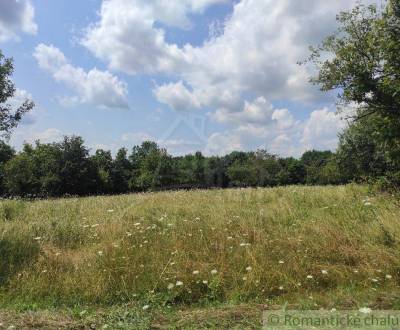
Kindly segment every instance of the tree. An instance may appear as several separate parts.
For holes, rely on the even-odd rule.
[[[96,184],[98,181],[98,177],[95,165],[89,160],[89,150],[84,146],[84,142],[82,138],[77,136],[67,137],[67,135],[59,145],[61,151],[60,162],[60,186],[62,190],[61,194],[84,195],[96,192]]]
[[[111,177],[113,192],[120,193],[126,193],[129,189],[129,182],[131,179],[132,166],[127,157],[127,151],[124,147],[118,150],[118,151],[114,160],[112,164],[111,173]]]
[[[0,194],[4,194],[5,190],[4,185],[4,167],[7,162],[12,158],[14,157],[15,153],[14,149],[12,148],[7,144],[3,141],[0,140]]]
[[[34,107],[34,103],[30,100],[26,100],[20,105],[16,109],[10,104],[10,100],[12,99],[16,92],[16,88],[14,84],[11,79],[14,69],[13,60],[9,58],[5,58],[0,49],[0,136],[7,138],[9,137],[12,129],[16,127],[22,118],[23,115],[28,112]]]
[[[97,190],[98,193],[111,193],[113,189],[113,184],[111,174],[113,163],[111,152],[100,149],[98,149],[95,153],[90,159],[96,168],[98,177]]]
[[[319,85],[323,91],[338,91],[338,102],[341,110],[350,120],[350,125],[358,125],[358,122],[363,121],[362,126],[370,125],[369,131],[373,136],[364,136],[373,146],[374,151],[378,151],[385,154],[386,159],[394,166],[396,172],[400,172],[400,28],[400,0],[389,0],[385,8],[380,11],[375,5],[367,6],[359,5],[349,12],[344,12],[338,15],[339,28],[337,32],[325,39],[321,45],[315,48],[311,48],[310,60],[315,64],[318,70],[318,75],[310,80]],[[355,135],[361,132],[357,127],[342,139],[342,153],[346,148],[343,144],[354,140]],[[346,113],[346,109],[355,105],[356,110]],[[368,152],[365,144],[361,143],[364,152]],[[352,144],[349,148],[354,150],[357,144]],[[364,122],[364,118],[372,118]],[[362,141],[357,137],[358,143]]]

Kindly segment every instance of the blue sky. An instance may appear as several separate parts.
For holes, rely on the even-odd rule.
[[[14,100],[16,104],[25,97],[32,97],[37,107],[14,132],[11,142],[17,149],[24,143],[39,139],[44,142],[58,141],[63,135],[77,134],[83,137],[92,150],[103,148],[115,151],[122,146],[131,147],[148,139],[154,140],[174,154],[183,154],[199,150],[207,154],[224,154],[233,150],[254,150],[260,148],[282,155],[298,156],[307,149],[336,149],[337,134],[345,125],[336,114],[333,95],[324,95],[306,81],[313,72],[313,67],[298,66],[297,62],[307,57],[309,45],[317,43],[336,28],[335,16],[339,11],[351,8],[356,1],[340,0],[331,3],[315,0],[282,0],[278,2],[270,0],[93,0],[81,1],[59,0],[5,0],[0,3],[0,47],[7,57],[14,57],[16,70],[14,77],[18,92]]]

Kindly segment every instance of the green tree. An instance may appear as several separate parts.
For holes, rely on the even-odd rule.
[[[34,103],[30,100],[25,100],[22,104],[15,108],[10,104],[10,101],[13,97],[15,95],[16,89],[15,85],[12,80],[11,77],[14,71],[13,59],[6,58],[0,50],[0,136],[8,138],[10,134],[12,129],[16,127],[22,118],[23,115],[29,111],[34,108]]]
[[[97,149],[95,153],[90,159],[96,168],[98,177],[97,190],[98,193],[111,193],[113,190],[112,172],[113,162],[112,156],[110,151],[106,151],[101,149]]]
[[[111,173],[111,177],[113,192],[118,193],[126,193],[129,189],[129,181],[131,181],[132,168],[130,163],[127,157],[127,151],[124,147],[118,150],[118,151],[112,164]]]
[[[84,142],[82,138],[77,136],[68,137],[66,136],[63,141],[58,145],[61,151],[60,162],[60,185],[62,194],[79,195],[85,195],[96,192],[96,186],[98,181],[98,177],[95,165],[91,161],[89,158],[89,150],[84,146]]]
[[[350,119],[352,125],[358,126],[342,139],[342,153],[346,153],[345,148],[353,150],[358,145],[362,148],[359,152],[375,153],[371,158],[383,153],[395,171],[386,174],[397,176],[400,171],[400,27],[400,2],[396,0],[389,0],[383,10],[378,9],[375,5],[367,6],[359,5],[349,12],[344,12],[338,15],[339,28],[337,32],[325,39],[319,47],[313,48],[310,60],[317,66],[318,75],[310,80],[319,85],[323,91],[337,90],[339,107],[344,114]],[[371,150],[367,151],[367,145],[356,136],[362,132],[361,127],[373,136],[363,136],[369,141]],[[359,163],[352,157],[362,173],[368,165]],[[346,147],[344,143],[354,141],[354,137],[358,142]],[[346,111],[350,106],[355,106],[355,111]],[[365,162],[367,158],[363,157],[360,161]],[[360,120],[364,123],[358,127]],[[364,118],[371,118],[364,122]],[[367,130],[364,126],[369,125]]]
[[[14,149],[7,144],[3,141],[0,140],[0,194],[4,194],[5,193],[4,180],[4,167],[7,162],[14,157],[15,153]]]

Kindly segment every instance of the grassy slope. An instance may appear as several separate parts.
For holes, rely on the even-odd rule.
[[[368,306],[375,308],[400,308],[400,252],[399,247],[400,227],[400,209],[394,197],[380,195],[371,196],[364,186],[340,187],[290,187],[286,188],[176,192],[29,202],[19,201],[2,201],[0,211],[0,307],[0,324],[36,322],[35,326],[54,328],[53,321],[72,328],[92,323],[133,328],[173,324],[184,327],[200,323],[204,326],[243,326],[256,327],[260,322],[262,308],[278,308],[286,304],[293,308],[340,308],[347,309]]]

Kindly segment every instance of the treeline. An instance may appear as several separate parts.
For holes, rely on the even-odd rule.
[[[250,187],[271,187],[281,185],[309,184],[314,185],[341,184],[357,178],[353,173],[350,177],[348,172],[342,172],[335,153],[328,151],[308,151],[299,159],[291,158],[281,158],[261,150],[254,152],[234,152],[222,157],[204,157],[201,152],[180,157],[173,157],[153,142],[145,142],[128,152],[125,148],[120,149],[113,158],[111,151],[97,150],[92,156],[81,137],[73,136],[64,138],[62,142],[47,144],[37,142],[33,145],[26,144],[21,152],[17,153],[4,142],[0,142],[0,187],[2,196],[41,197],[75,195],[114,194],[154,190],[203,188]]]

